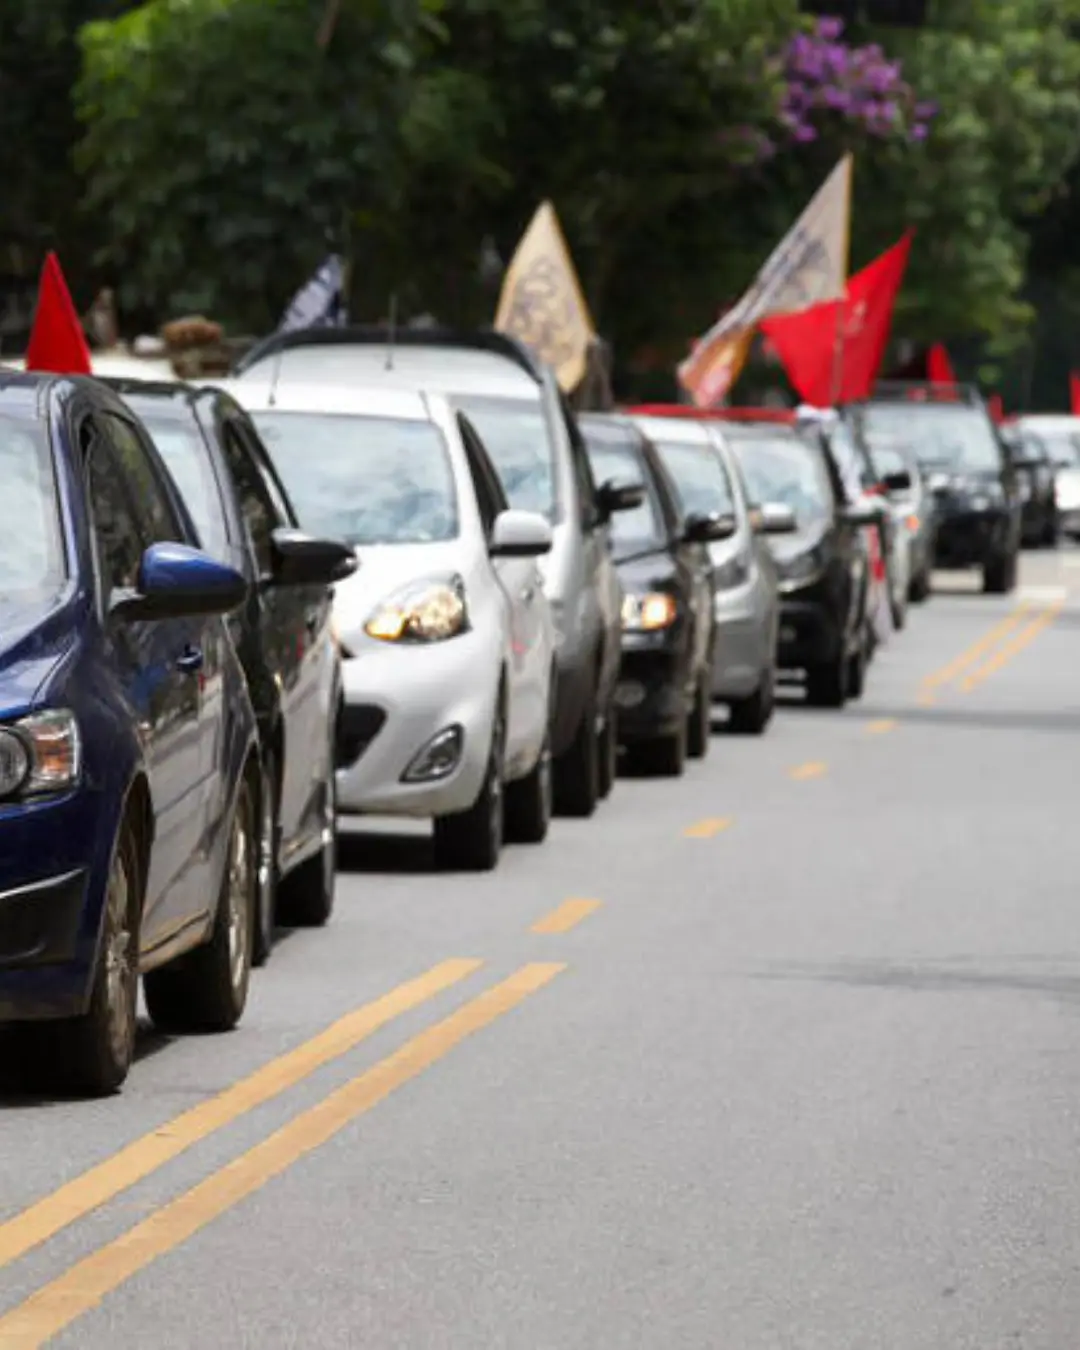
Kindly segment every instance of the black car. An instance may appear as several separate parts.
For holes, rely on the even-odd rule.
[[[111,383],[146,426],[186,502],[205,550],[237,568],[250,582],[247,602],[229,618],[233,641],[244,669],[258,723],[262,762],[262,786],[259,805],[259,915],[254,958],[261,964],[269,954],[275,922],[302,927],[326,923],[333,906],[335,866],[335,731],[340,702],[340,662],[330,623],[331,583],[355,571],[356,555],[343,543],[312,538],[298,530],[295,513],[248,414],[228,395],[218,390],[112,379]]]
[[[1050,448],[1035,432],[1012,423],[1001,428],[1001,436],[1017,473],[1021,500],[1021,543],[1027,546],[1055,547],[1059,539],[1059,521],[1055,488],[1056,468]]]
[[[612,517],[612,548],[624,595],[622,610],[622,651],[617,695],[617,736],[633,766],[672,777],[683,772],[686,756],[703,757],[709,746],[714,616],[713,571],[707,544],[734,534],[736,518],[686,514],[680,508],[677,490],[654,447],[630,420],[614,416],[586,415],[579,419],[596,481],[643,485],[639,506]]]
[[[816,706],[837,707],[862,693],[867,655],[866,620],[869,585],[869,561],[861,531],[879,523],[880,505],[866,498],[850,503],[838,465],[831,455],[828,440],[820,427],[807,426],[746,449],[741,442],[733,442],[752,497],[756,501],[789,507],[795,518],[795,532],[775,536],[771,541],[778,568],[781,606],[777,664],[784,670],[805,672],[807,701]]]
[[[948,569],[981,568],[985,592],[1001,594],[1014,590],[1017,578],[1021,525],[1021,500],[1017,471],[977,389],[963,385],[943,387],[923,384],[887,383],[876,386],[872,399],[855,407],[854,416],[864,422],[868,430],[905,434],[928,478],[933,496],[936,520],[935,567]]]

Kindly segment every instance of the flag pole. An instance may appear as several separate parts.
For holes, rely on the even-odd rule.
[[[836,322],[834,336],[830,398],[830,407],[836,407],[843,389],[845,311],[847,296],[847,280],[850,268],[850,244],[852,187],[849,180],[848,212],[844,223],[845,233],[843,249],[843,272],[844,282],[843,293],[836,302]],[[852,157],[851,178],[853,178],[854,162]]]

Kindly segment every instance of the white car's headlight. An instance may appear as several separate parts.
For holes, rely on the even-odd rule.
[[[671,626],[678,616],[678,608],[675,597],[661,591],[642,594],[629,593],[624,596],[621,614],[623,631],[655,631]]]
[[[81,768],[81,743],[75,715],[68,710],[52,710],[28,716],[0,728],[0,798],[54,792],[73,786],[78,780]]]
[[[459,576],[436,578],[413,583],[395,593],[382,602],[365,624],[364,631],[370,636],[386,642],[429,643],[447,640],[468,630],[469,622],[463,583]]]

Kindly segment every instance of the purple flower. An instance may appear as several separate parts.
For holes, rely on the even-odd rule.
[[[910,134],[911,141],[920,142],[925,141],[928,135],[929,128],[923,124],[916,124],[911,127]]]
[[[841,19],[833,17],[821,17],[817,25],[817,33],[820,38],[826,41],[834,41],[840,38],[843,32],[844,25]]]
[[[801,124],[794,129],[794,139],[800,143],[807,143],[815,141],[818,137],[818,132],[814,127],[808,124]]]
[[[913,111],[916,118],[922,121],[926,121],[934,117],[939,110],[939,104],[930,101],[916,103]]]

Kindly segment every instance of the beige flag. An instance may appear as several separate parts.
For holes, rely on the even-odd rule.
[[[697,402],[703,402],[710,368],[715,365],[718,352],[727,348],[732,339],[750,332],[764,318],[800,312],[818,303],[841,299],[845,296],[849,251],[852,157],[849,153],[842,158],[766,261],[748,290],[699,341],[692,355],[679,367],[679,379]]]
[[[594,338],[593,324],[553,204],[545,201],[537,210],[508,267],[495,320],[495,329],[520,340],[555,370],[561,388],[568,393],[577,387],[585,375],[588,349]]]

